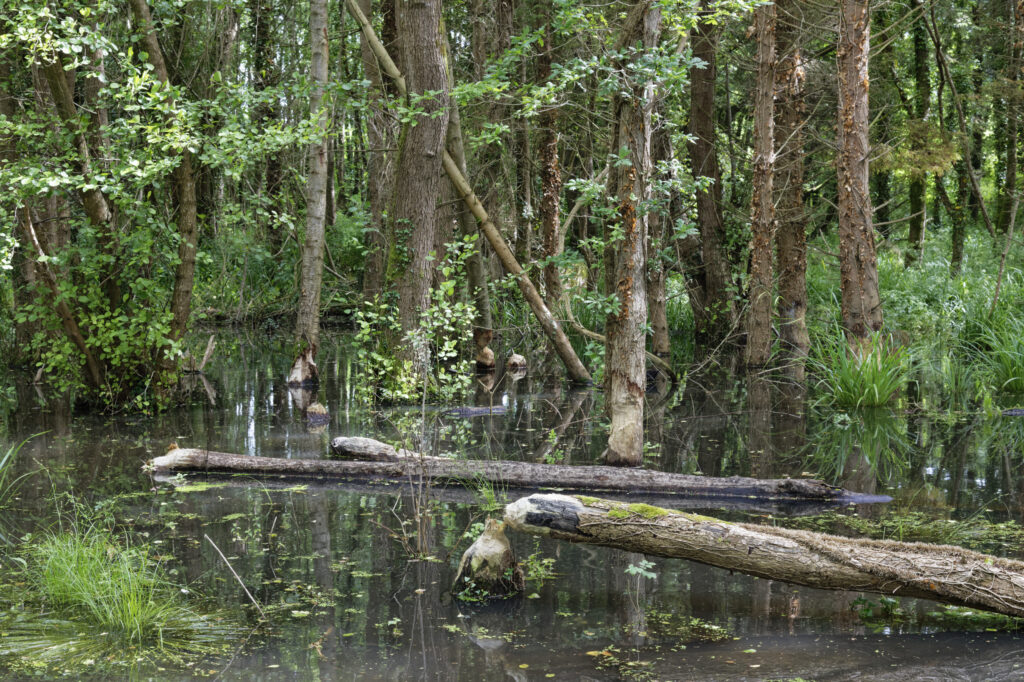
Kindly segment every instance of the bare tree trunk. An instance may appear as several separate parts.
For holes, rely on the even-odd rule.
[[[180,151],[180,161],[173,171],[175,194],[178,209],[179,261],[176,271],[171,303],[172,320],[169,335],[170,341],[177,342],[184,336],[189,320],[196,256],[198,229],[195,181],[192,154],[187,148]],[[130,0],[131,9],[136,22],[143,33],[141,40],[158,79],[165,84],[170,83],[170,77],[153,24],[147,0]],[[164,353],[160,359],[161,365],[165,371],[173,371],[178,360]]]
[[[915,91],[913,117],[923,124],[929,108],[930,94],[929,54],[927,49],[926,20],[922,12],[914,22],[913,34]],[[922,252],[926,216],[925,191],[927,178],[925,173],[912,170],[909,186],[910,211],[907,250],[905,256],[905,266],[909,267],[919,260]],[[917,0],[909,0],[911,10],[916,12],[921,6]]]
[[[842,0],[840,5],[839,40],[837,52],[839,70],[838,161],[838,194],[842,322],[851,343],[863,341],[882,327],[882,307],[879,293],[877,267],[869,190],[869,155],[868,60],[870,41],[870,16],[867,0]]]
[[[755,12],[755,23],[758,46],[757,62],[758,66],[754,110],[754,147],[751,214],[750,268],[746,333],[745,363],[749,367],[764,367],[768,362],[771,354],[772,336],[771,314],[772,310],[774,211],[773,183],[774,163],[774,121],[775,39],[776,7],[771,4],[759,7]]]
[[[543,269],[545,298],[549,307],[555,308],[562,299],[563,293],[558,265],[552,261],[561,255],[560,216],[560,205],[562,182],[558,150],[558,126],[559,110],[557,106],[549,105],[541,112],[538,123],[541,132],[540,151],[541,181],[540,222],[544,257],[546,261]],[[550,24],[551,8],[550,3],[546,3],[543,18],[545,30],[544,48],[537,60],[537,81],[542,84],[550,81],[553,55],[552,34]]]
[[[298,310],[294,335],[298,351],[309,348],[311,360],[315,360],[319,346],[320,308],[325,240],[325,221],[328,181],[328,129],[330,125],[329,108],[324,101],[324,92],[328,79],[329,60],[327,0],[310,0],[310,44],[311,48],[310,79],[313,85],[310,95],[310,114],[316,121],[316,134],[309,147],[309,167],[306,203],[306,230],[301,246],[300,286]]]
[[[654,507],[550,494],[535,494],[505,506],[505,522],[512,530],[574,542],[580,542],[668,557],[679,557],[763,578],[823,589],[861,591],[934,600],[1016,616],[1024,616],[1024,562],[987,555],[957,547],[846,538],[819,533],[732,522]]]
[[[658,197],[658,207],[648,213],[648,239],[647,296],[648,316],[652,330],[651,351],[654,355],[668,361],[671,356],[671,342],[668,329],[666,284],[667,278],[666,258],[662,252],[669,246],[670,230],[674,223],[674,217],[671,211],[672,199],[671,195]],[[673,160],[669,131],[664,120],[659,116],[657,121],[652,120],[652,136],[651,141],[652,165],[657,173],[657,164]],[[660,99],[655,113],[663,113]]]
[[[365,37],[361,37],[361,55],[364,77],[370,81],[369,108],[366,119],[368,147],[368,199],[370,207],[370,222],[366,235],[366,260],[363,277],[363,295],[369,300],[383,292],[388,243],[387,228],[385,217],[387,207],[393,196],[397,135],[394,117],[390,114],[387,102],[385,80],[372,50]],[[384,26],[394,22],[393,0],[383,0]],[[370,16],[371,0],[359,0],[360,8],[366,16]]]
[[[396,246],[394,268],[400,273],[397,284],[401,327],[405,335],[417,328],[420,313],[429,306],[429,289],[431,280],[429,254],[433,246],[436,227],[436,207],[440,190],[442,157],[449,116],[448,79],[442,53],[441,0],[424,0],[416,3],[397,2],[396,8],[402,58],[409,96],[433,92],[439,93],[416,104],[419,113],[415,125],[405,126],[396,175],[396,188],[393,217]]]
[[[694,310],[694,320],[703,321],[705,326],[696,330],[698,348],[709,349],[714,348],[726,339],[734,323],[734,310],[730,293],[730,268],[724,242],[725,238],[720,206],[722,194],[721,181],[716,148],[715,115],[716,55],[719,27],[701,21],[695,30],[692,46],[694,57],[704,61],[705,67],[691,69],[691,93],[690,132],[694,139],[690,146],[691,164],[694,175],[709,178],[712,184],[707,190],[697,194],[697,220],[700,233],[704,310]],[[704,11],[710,6],[708,0],[702,0],[701,6]]]
[[[810,343],[805,318],[807,307],[806,273],[807,265],[806,242],[806,217],[803,194],[804,170],[804,128],[806,120],[806,109],[804,101],[805,74],[801,43],[800,0],[780,0],[777,5],[782,18],[777,29],[779,61],[775,135],[776,166],[775,171],[776,209],[778,221],[776,240],[778,276],[778,305],[779,331],[784,351],[796,359],[806,357]],[[798,381],[803,375],[803,364],[796,364],[792,373]]]
[[[1017,97],[1006,97],[1006,125],[1003,129],[1005,137],[1005,157],[1003,181],[999,193],[996,228],[1001,233],[1006,233],[1015,220],[1011,210],[1017,205],[1018,183],[1018,154],[1020,110],[1021,104]],[[1024,47],[1021,40],[1024,33],[1024,4],[1019,0],[1010,0],[1011,8],[1010,22],[1013,37],[1009,42],[1009,54],[1007,68],[1013,92],[1017,92],[1017,85],[1020,80],[1021,58]]]
[[[629,150],[630,165],[616,168],[616,184],[621,241],[607,247],[612,254],[614,285],[613,291],[618,300],[618,311],[607,316],[605,357],[606,385],[606,404],[610,417],[608,444],[603,456],[608,464],[640,466],[643,458],[643,413],[646,384],[645,349],[646,345],[647,303],[646,291],[648,202],[652,182],[651,119],[656,99],[655,84],[635,71],[635,62],[642,58],[642,53],[619,65],[628,80],[621,88],[616,104],[617,141]],[[640,0],[631,10],[619,42],[620,47],[633,46],[639,41],[644,49],[654,49],[657,45],[661,30],[661,11],[648,0]]]

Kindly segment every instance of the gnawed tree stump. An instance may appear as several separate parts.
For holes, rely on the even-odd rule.
[[[400,479],[431,479],[440,483],[451,482],[474,486],[484,482],[498,487],[535,489],[546,487],[585,491],[618,490],[636,494],[655,493],[706,499],[752,498],[762,501],[828,501],[834,503],[867,503],[890,501],[889,497],[862,495],[814,480],[796,479],[757,479],[740,477],[720,478],[673,474],[650,470],[601,466],[576,466],[493,460],[465,460],[423,455],[365,438],[338,437],[330,443],[336,455],[374,461],[348,461],[257,457],[201,450],[181,449],[150,461],[156,471],[194,471],[311,477],[340,477],[365,476]]]
[[[581,543],[594,544],[649,554],[687,559],[764,578],[822,589],[859,591],[934,600],[1016,616],[1024,617],[1024,562],[987,555],[952,546],[844,538],[826,534],[722,521],[715,518],[649,506],[554,494],[535,494],[506,505],[505,524],[512,530]]]
[[[495,519],[488,519],[482,533],[463,555],[451,590],[457,598],[473,601],[489,598],[506,598],[522,591],[525,585],[523,570],[518,566],[514,553],[504,532],[504,523]]]
[[[308,346],[301,351],[295,360],[289,373],[287,379],[287,386],[294,388],[300,387],[309,388],[318,385],[319,381],[318,369],[315,360],[316,348],[312,346]]]

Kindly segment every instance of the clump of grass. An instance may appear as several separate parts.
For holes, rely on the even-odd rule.
[[[126,547],[107,531],[92,526],[52,534],[29,544],[18,558],[24,588],[16,600],[22,607],[7,609],[0,617],[0,656],[13,658],[15,665],[57,665],[66,669],[81,663],[102,660],[112,665],[127,665],[139,660],[179,662],[223,651],[235,637],[238,629],[229,621],[202,613],[185,601],[184,590],[174,583],[164,565],[144,547]]]
[[[888,404],[897,394],[906,382],[909,374],[909,357],[904,347],[889,343],[881,333],[873,334],[868,341],[859,348],[850,348],[841,329],[836,328],[835,332],[818,343],[810,365],[819,381],[819,388],[824,389],[834,403],[846,407],[876,407]]]
[[[1011,393],[1024,393],[1024,325],[1016,317],[1008,316],[1002,323],[990,326],[984,333],[982,337],[986,353],[986,360],[995,389]]]

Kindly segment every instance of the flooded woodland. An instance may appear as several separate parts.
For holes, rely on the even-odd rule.
[[[487,516],[500,517],[502,504],[529,491],[374,480],[288,482],[201,474],[152,478],[142,465],[170,445],[284,458],[327,458],[329,436],[360,435],[462,458],[593,464],[603,450],[601,390],[572,390],[542,359],[523,375],[497,376],[492,390],[476,386],[475,404],[502,404],[505,413],[465,418],[428,405],[369,409],[352,397],[360,376],[349,334],[330,332],[316,397],[331,413],[328,427],[310,428],[303,410],[312,396],[284,385],[283,339],[257,332],[224,331],[206,374],[191,377],[192,402],[154,417],[71,415],[66,403],[25,382],[6,417],[8,442],[26,439],[15,470],[30,473],[0,516],[0,531],[6,539],[37,537],[73,521],[73,506],[103,511],[119,531],[149,543],[171,575],[204,609],[231,624],[210,652],[169,662],[142,650],[137,659],[105,660],[88,641],[96,632],[60,639],[54,632],[35,631],[17,603],[3,603],[0,645],[3,676],[126,676],[135,679],[517,679],[894,679],[1016,679],[1024,652],[1012,620],[921,600],[797,587],[684,561],[510,534],[528,579],[526,591],[513,599],[476,602],[452,599],[452,582],[459,558]],[[803,388],[772,377],[753,389],[745,380],[693,376],[677,389],[653,386],[647,397],[645,467],[711,476],[818,477],[849,489],[890,495],[890,503],[837,507],[745,501],[699,508],[710,516],[849,534],[956,544],[1019,558],[1024,489],[1020,444],[1024,422],[996,414],[923,412],[893,406],[876,412],[819,407]],[[63,653],[49,660],[39,649],[22,649],[35,639]]]

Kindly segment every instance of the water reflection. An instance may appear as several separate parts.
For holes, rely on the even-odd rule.
[[[440,409],[396,406],[367,410],[356,401],[353,386],[360,376],[341,336],[328,336],[316,395],[293,395],[286,387],[287,341],[242,334],[223,335],[190,406],[151,418],[73,415],[67,401],[39,402],[31,385],[18,386],[19,408],[6,419],[12,442],[45,430],[25,446],[18,471],[46,470],[27,479],[15,513],[3,516],[14,537],[49,527],[54,521],[53,493],[68,491],[92,505],[128,492],[132,496],[113,503],[122,522],[165,546],[182,579],[253,625],[259,619],[247,596],[203,537],[209,534],[271,618],[274,627],[254,634],[231,661],[217,662],[226,679],[278,678],[365,679],[579,679],[618,679],[632,670],[647,670],[657,679],[843,678],[858,670],[874,679],[891,679],[893,663],[919,673],[928,661],[963,679],[1011,679],[1022,660],[1018,637],[950,632],[928,616],[935,604],[903,600],[908,617],[882,636],[860,621],[851,605],[858,595],[798,588],[677,560],[654,559],[653,580],[627,571],[650,558],[611,550],[514,537],[517,554],[555,558],[557,578],[528,589],[529,597],[484,607],[454,603],[447,590],[466,541],[464,531],[485,518],[474,491],[374,485],[288,487],[217,480],[210,489],[176,490],[148,479],[139,466],[173,441],[181,446],[282,457],[324,457],[328,435],[366,435],[466,457],[520,459],[538,462],[593,463],[603,450],[602,392],[570,390],[555,372],[478,376],[466,405],[505,408],[478,416],[453,416]],[[1021,472],[1024,419],[832,410],[810,405],[804,385],[770,376],[732,377],[709,373],[690,377],[678,393],[653,381],[646,417],[647,465],[669,471],[709,475],[818,476],[856,491],[893,493],[899,504],[942,518],[962,518],[992,510],[993,518],[1022,520],[1024,488]],[[315,400],[327,407],[332,421],[324,433],[309,430],[303,411]],[[858,514],[881,514],[883,506],[856,509]]]

